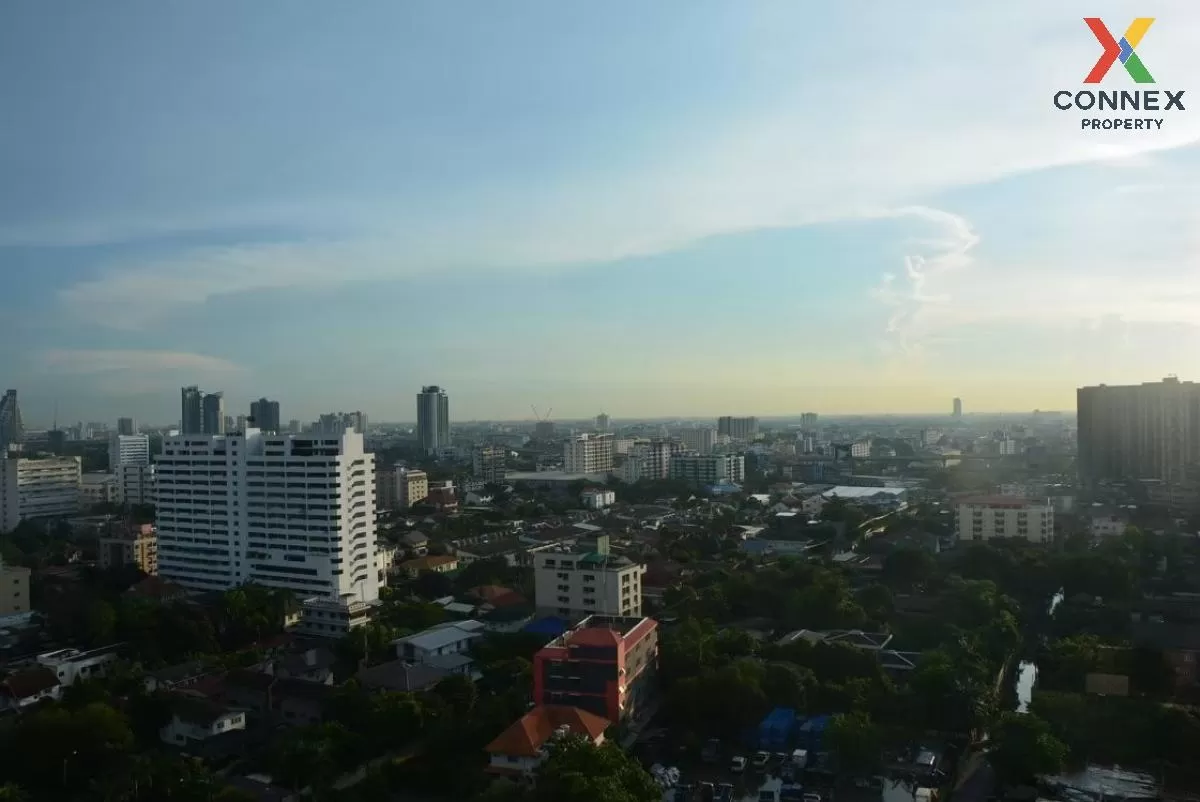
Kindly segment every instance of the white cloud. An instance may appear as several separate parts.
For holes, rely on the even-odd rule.
[[[36,362],[45,373],[75,376],[92,376],[112,374],[133,374],[149,376],[179,371],[194,374],[199,378],[221,377],[244,373],[244,368],[225,359],[194,353],[151,350],[47,350],[36,355]]]
[[[792,39],[795,50],[780,72],[774,98],[756,111],[723,116],[688,130],[686,139],[659,143],[651,167],[629,172],[575,177],[551,189],[513,183],[499,204],[464,201],[457,213],[432,226],[380,205],[357,220],[372,235],[333,241],[195,249],[160,259],[111,263],[95,277],[66,288],[60,296],[72,314],[105,325],[143,328],[181,308],[239,292],[397,278],[456,268],[541,270],[661,252],[709,237],[760,229],[893,215],[921,218],[940,227],[944,236],[918,245],[901,278],[886,280],[876,293],[894,309],[891,325],[910,349],[929,328],[963,310],[961,289],[946,277],[969,263],[976,240],[969,224],[959,216],[918,205],[939,192],[1047,168],[1100,161],[1123,166],[1131,173],[1145,167],[1148,155],[1200,142],[1200,117],[1191,112],[1169,116],[1161,132],[1082,132],[1077,113],[1053,110],[1050,96],[1059,88],[1076,87],[1096,56],[1096,45],[1078,18],[1090,13],[1125,18],[1121,3],[1060,4],[1049,18],[1042,3],[1008,3],[1001,9],[927,4],[925,17],[907,7],[872,6],[872,25],[847,14],[845,29],[827,32],[828,39],[853,43],[851,50],[831,71],[815,76],[801,36]],[[1200,86],[1200,71],[1190,55],[1200,32],[1200,17],[1183,1],[1160,3],[1164,24],[1155,27],[1142,46],[1148,64],[1166,87]],[[1084,290],[1084,305],[1104,306],[1093,287]]]

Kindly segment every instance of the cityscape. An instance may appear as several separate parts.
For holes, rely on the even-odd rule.
[[[1133,10],[1123,3],[890,4],[675,0],[449,2],[289,0],[66,0],[0,7],[0,802],[1200,802],[1200,267],[1196,243],[1200,5],[1178,0]]]

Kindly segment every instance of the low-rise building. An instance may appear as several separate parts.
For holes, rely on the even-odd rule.
[[[403,545],[409,552],[418,556],[424,556],[427,551],[429,543],[429,538],[423,533],[417,530],[413,530],[402,535],[400,540]]]
[[[395,468],[396,492],[396,503],[398,509],[407,510],[415,504],[424,500],[428,496],[429,490],[428,476],[424,471],[404,468]]]
[[[429,663],[440,657],[451,655],[466,655],[472,642],[480,637],[485,627],[481,621],[467,620],[442,624],[413,635],[403,637],[393,641],[398,658],[415,663]]]
[[[40,665],[51,670],[63,687],[68,687],[80,680],[86,680],[104,676],[108,667],[117,660],[120,643],[87,651],[68,648],[37,655],[36,662]]]
[[[121,528],[99,539],[98,556],[98,564],[104,570],[126,565],[133,565],[146,574],[156,575],[158,568],[156,531],[152,523],[126,527],[120,523]]]
[[[588,711],[565,705],[538,705],[515,722],[484,748],[489,755],[488,773],[524,779],[532,778],[534,771],[548,756],[548,747],[554,738],[570,734],[584,737],[597,746],[604,742],[604,734],[612,722]]]
[[[27,614],[31,611],[30,600],[30,569],[22,566],[13,566],[5,564],[0,557],[0,619],[10,616]]]
[[[616,500],[616,495],[613,490],[605,488],[591,487],[584,490],[581,494],[581,502],[584,507],[588,509],[598,510],[606,508],[613,505]]]
[[[460,563],[456,557],[445,555],[433,555],[416,558],[399,564],[399,570],[409,576],[415,577],[423,571],[431,571],[437,573],[449,573],[458,569]]]
[[[593,539],[572,544],[550,546],[531,552],[534,570],[535,603],[539,615],[551,615],[571,619],[577,619],[596,614],[640,618],[642,607],[641,579],[646,567],[611,551],[608,535],[601,535]]]
[[[580,708],[614,722],[624,721],[646,708],[657,691],[658,625],[653,619],[638,617],[591,616],[541,649],[533,657],[534,703],[546,705],[567,705]]]
[[[103,472],[89,472],[81,475],[80,492],[80,505],[85,508],[101,504],[116,504],[120,502],[120,491],[117,477],[115,473]]]
[[[0,709],[19,711],[45,700],[52,699],[57,700],[60,696],[62,686],[52,670],[42,666],[16,671],[0,682]]]
[[[187,695],[179,695],[171,698],[171,719],[160,731],[160,738],[164,743],[176,746],[185,746],[234,731],[245,729],[246,715],[244,711],[232,710],[203,698]]]
[[[994,538],[1018,538],[1034,542],[1051,542],[1054,536],[1054,509],[1049,503],[1007,496],[983,496],[960,499],[957,503],[957,534],[960,541],[984,541]]]

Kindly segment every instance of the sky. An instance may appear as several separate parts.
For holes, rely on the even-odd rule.
[[[447,387],[453,419],[522,419],[552,407],[556,418],[820,413],[947,412],[958,395],[968,412],[1073,408],[1078,385],[1200,378],[1200,66],[1200,7],[1191,0],[991,3],[756,0],[612,0],[606,2],[435,0],[57,1],[0,6],[0,386],[18,388],[29,425],[134,416],[148,424],[176,422],[182,384],[223,391],[234,415],[260,395],[280,400],[283,419],[361,408],[374,420],[412,420],[421,384]],[[1145,117],[1146,113],[1054,109],[1057,90],[1184,90],[1185,111],[1160,112],[1161,130],[1081,130],[1084,117]],[[1082,18],[1099,15],[1118,36],[1137,14],[1156,18],[1136,52],[1158,83],[1138,87],[1118,62],[1098,87],[1082,84],[1102,50]]]

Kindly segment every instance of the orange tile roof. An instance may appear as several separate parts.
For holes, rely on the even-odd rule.
[[[513,756],[536,757],[540,748],[550,739],[558,727],[568,726],[572,733],[583,734],[595,742],[611,724],[607,719],[576,707],[560,705],[542,705],[536,707],[510,726],[486,747],[487,753]]]
[[[621,633],[611,628],[600,626],[584,627],[573,631],[568,634],[568,645],[580,645],[601,647],[618,646],[622,641]]]

